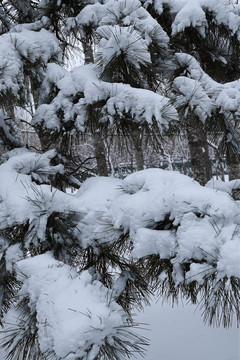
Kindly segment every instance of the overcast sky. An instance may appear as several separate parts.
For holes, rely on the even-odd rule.
[[[179,305],[173,308],[167,304],[162,305],[160,300],[157,304],[153,303],[151,307],[146,309],[144,313],[138,316],[138,320],[150,324],[151,332],[146,332],[146,336],[151,339],[151,345],[148,350],[146,360],[240,360],[240,329],[237,329],[236,322],[231,329],[218,328],[214,328],[204,325],[201,316],[201,311],[196,309],[193,305]],[[136,359],[142,359],[140,356]]]

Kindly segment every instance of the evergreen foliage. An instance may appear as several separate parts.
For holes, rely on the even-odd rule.
[[[208,160],[207,132],[219,140],[219,153],[227,155],[232,176],[239,179],[239,65],[236,59],[239,54],[240,24],[240,6],[227,4],[223,1],[196,1],[196,8],[192,8],[191,1],[181,2],[177,7],[177,0],[140,1],[136,0],[80,1],[40,0],[4,0],[0,6],[0,53],[7,55],[0,58],[0,135],[5,151],[1,158],[0,173],[0,296],[1,346],[6,348],[6,360],[36,359],[115,360],[127,359],[136,353],[143,354],[148,341],[135,330],[134,311],[149,303],[150,295],[155,292],[163,298],[175,302],[181,296],[202,307],[205,322],[229,327],[234,317],[239,321],[240,290],[239,255],[240,227],[239,204],[226,194],[203,187],[182,175],[155,169],[138,172],[122,180],[103,178],[89,179],[74,196],[63,192],[66,185],[81,186],[76,177],[83,162],[73,155],[72,145],[79,133],[90,131],[95,137],[95,145],[100,158],[104,157],[103,133],[115,133],[132,138],[139,170],[143,167],[143,134],[149,134],[156,146],[164,134],[178,124],[182,125],[188,137],[195,177],[203,186],[211,176]],[[34,104],[35,112],[32,125],[40,137],[42,150],[30,149],[21,142],[14,121],[14,110],[18,107],[26,109]],[[72,49],[79,45],[85,56],[85,64],[68,71],[63,65]]]

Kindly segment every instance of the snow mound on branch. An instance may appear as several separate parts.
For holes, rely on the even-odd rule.
[[[208,183],[204,186],[211,188],[225,192],[231,195],[232,191],[232,190],[240,188],[240,179],[233,180],[225,182],[226,181],[211,179],[213,180],[208,181]]]
[[[92,282],[92,278],[87,271],[82,272],[80,276],[69,266],[55,260],[49,252],[30,259],[26,259],[18,262],[17,267],[27,278],[23,277],[19,274],[19,279],[24,282],[19,294],[20,298],[29,295],[29,303],[33,311],[35,310],[38,323],[38,337],[40,348],[42,353],[47,352],[52,349],[57,357],[71,360],[79,358],[84,359],[94,359],[100,348],[104,344],[106,340],[114,342],[114,337],[118,337],[118,328],[124,325],[126,318],[120,306],[113,301],[108,300],[109,296],[108,291],[100,282],[96,281]]]
[[[197,280],[201,283],[204,277],[217,271],[220,277],[240,276],[240,252],[236,251],[240,243],[240,218],[239,205],[226,193],[201,186],[190,178],[176,172],[164,171],[160,169],[148,169],[130,175],[121,182],[113,179],[111,183],[112,190],[108,195],[108,209],[106,214],[106,205],[102,206],[104,213],[102,220],[102,231],[99,222],[95,220],[97,230],[93,236],[97,237],[103,241],[107,241],[107,233],[104,229],[104,223],[111,223],[117,232],[128,233],[133,243],[133,257],[140,258],[153,254],[157,254],[163,259],[170,259],[175,270],[176,278],[176,283],[184,280],[184,276],[179,269],[182,264],[193,264],[185,274],[185,279]],[[85,182],[85,188],[89,193],[94,187],[98,188],[100,180],[102,192],[105,192],[109,185],[104,179],[95,178]],[[91,223],[94,223],[94,213],[91,212]],[[79,202],[84,193],[78,195]],[[98,202],[98,211],[101,207],[100,201]],[[230,254],[234,254],[232,263]],[[114,180],[116,185],[114,190]]]
[[[0,38],[0,54],[7,54],[7,56],[1,56],[0,61],[0,75],[1,73],[0,82],[0,92],[6,93],[9,89],[16,96],[23,83],[23,76],[22,72],[23,70],[22,65],[19,54],[18,54],[13,45],[10,41],[9,35],[2,35]]]
[[[111,207],[113,199],[120,195],[122,191],[121,187],[122,183],[122,180],[106,177],[93,177],[86,180],[74,197],[80,209],[85,215],[84,220],[79,222],[77,226],[81,234],[81,245],[85,248],[88,246],[94,246],[95,240],[97,240],[102,243],[107,242],[114,242],[116,239],[116,232],[119,233],[118,230],[109,233],[106,229],[106,224],[112,225],[109,223],[108,212]]]
[[[225,1],[226,0],[148,0],[144,2],[146,7],[150,4],[152,4],[159,15],[163,12],[163,6],[165,5],[169,7],[172,14],[175,18],[172,25],[172,34],[174,35],[185,30],[185,28],[192,26],[196,28],[203,37],[205,34],[205,30],[207,27],[206,12],[213,13],[214,16],[218,25],[223,25],[231,31],[232,35],[236,34],[240,39],[240,19],[239,15],[240,5]]]
[[[133,247],[133,256],[139,258],[152,254],[159,254],[160,258],[169,259],[176,270],[178,281],[183,280],[178,269],[183,264],[195,263],[189,269],[192,278],[194,269],[206,264],[207,272],[201,271],[201,279],[207,274],[219,271],[219,276],[235,276],[240,277],[240,254],[237,250],[240,242],[240,213],[239,202],[235,201],[226,193],[210,188],[201,186],[190,178],[176,172],[166,171],[159,169],[149,169],[131,174],[123,180],[104,178],[92,178],[86,181],[78,193],[72,196],[52,188],[48,185],[37,185],[33,180],[34,173],[38,176],[45,172],[53,174],[62,170],[62,168],[51,166],[50,161],[55,154],[53,150],[42,155],[23,149],[18,150],[7,154],[8,160],[0,166],[0,211],[1,219],[0,228],[4,229],[28,222],[31,230],[36,233],[36,242],[44,240],[48,218],[55,212],[66,214],[70,212],[82,213],[75,225],[78,232],[78,240],[82,247],[94,246],[96,240],[101,242],[115,242],[122,233],[129,234]],[[24,245],[27,247],[32,238],[26,238]],[[233,254],[233,260],[231,264],[231,258],[229,254]]]
[[[107,9],[107,14],[100,22],[99,26],[106,25],[116,25],[121,23],[125,26],[133,26],[135,30],[137,30],[146,41],[148,45],[154,42],[165,49],[169,41],[169,39],[166,33],[154,18],[143,8],[138,0],[131,0],[111,1],[111,0],[106,3]]]
[[[181,94],[177,98],[175,104],[177,108],[181,107],[186,106],[186,113],[189,107],[198,117],[203,122],[210,116],[213,109],[214,109],[214,105],[212,101],[206,93],[202,87],[200,82],[183,76],[180,76],[175,79],[173,83],[173,87],[178,94]]]
[[[147,45],[144,39],[140,38],[138,32],[134,30],[131,26],[126,28],[117,25],[113,26],[102,26],[97,29],[97,33],[103,38],[100,41],[98,51],[96,56],[96,60],[104,70],[116,57],[123,55],[128,63],[130,63],[138,69],[140,64],[146,65],[151,64],[151,60]]]
[[[132,254],[138,258],[144,257],[150,255],[156,255],[160,254],[161,258],[166,259],[170,258],[174,254],[175,240],[175,235],[167,230],[163,230],[161,231],[144,228],[140,228],[136,231],[136,235],[134,239],[134,249]]]
[[[168,172],[158,169],[149,169],[128,176],[122,183],[122,188],[125,193],[114,200],[112,210],[112,220],[116,228],[123,228],[125,232],[129,231],[134,245],[133,256],[142,257],[151,254],[159,254],[161,258],[171,258],[175,267],[190,260],[197,263],[202,262],[208,263],[212,270],[217,269],[228,276],[240,276],[240,252],[235,253],[237,247],[240,243],[240,221],[239,206],[227,194],[203,187],[191,179],[176,172]],[[225,248],[235,254],[233,264],[230,263],[230,256],[225,256],[227,252]],[[206,275],[207,271],[201,274]]]
[[[203,71],[198,62],[193,56],[185,53],[176,53],[175,56],[177,61],[181,67],[186,68],[182,76],[177,77],[174,81],[175,90],[180,94],[179,98],[177,101],[176,106],[189,103],[191,107],[202,120],[205,121],[206,117],[210,115],[212,111],[218,109],[225,115],[228,120],[233,120],[233,113],[239,116],[240,88],[240,79],[222,84],[215,81]]]
[[[82,36],[86,36],[85,31],[90,27],[96,29],[100,26],[108,25],[113,26],[121,23],[124,26],[133,26],[135,30],[139,33],[139,37],[143,37],[149,46],[153,42],[163,49],[166,49],[169,39],[166,33],[154,18],[143,8],[138,0],[122,0],[118,1],[114,0],[110,0],[102,4],[97,3],[85,6],[76,18],[70,18],[67,22],[69,28],[77,26]]]
[[[187,279],[202,281],[205,275],[218,271],[221,277],[240,276],[240,254],[237,250],[240,242],[240,219],[239,204],[223,192],[201,186],[190,178],[176,172],[164,171],[160,169],[149,169],[132,174],[123,180],[103,178],[93,178],[85,182],[84,187],[77,196],[81,204],[88,204],[89,213],[84,219],[84,226],[80,222],[79,227],[88,239],[89,244],[94,238],[103,241],[114,241],[114,236],[104,230],[104,226],[112,223],[117,235],[121,231],[129,234],[133,244],[133,250],[132,254],[136,259],[157,253],[163,259],[170,259],[176,271],[177,282],[184,279],[178,269],[181,264],[194,262],[186,274]],[[226,249],[233,255],[233,263]],[[87,234],[91,227],[91,235]],[[102,207],[102,218],[100,215]],[[97,208],[97,213],[93,210]]]
[[[25,85],[24,82],[23,67],[27,58],[32,65],[41,59],[41,64],[45,64],[52,59],[62,60],[60,58],[61,51],[58,42],[54,36],[44,29],[38,32],[27,30],[23,28],[21,32],[13,32],[0,36],[0,53],[5,55],[0,58],[0,92],[5,93],[9,91],[15,96],[17,96],[20,89]]]
[[[105,82],[95,82],[85,87],[84,97],[79,103],[83,105],[93,104],[100,100],[106,100],[106,105],[103,106],[101,122],[108,121],[114,126],[115,116],[116,120],[129,117],[135,122],[153,124],[153,119],[155,119],[158,125],[160,130],[165,126],[168,127],[170,120],[178,120],[177,112],[175,109],[170,103],[169,99],[151,91],[143,89],[134,88],[126,84],[117,84],[119,83],[112,84]],[[84,112],[77,118],[80,119]]]
[[[47,68],[45,79],[42,86],[42,90],[40,94],[40,103],[44,103],[43,104],[38,107],[33,119],[33,126],[43,122],[46,128],[59,132],[62,126],[63,128],[68,121],[73,121],[74,115],[79,113],[79,104],[73,102],[73,98],[77,95],[80,99],[83,94],[86,84],[97,81],[97,72],[94,70],[92,65],[85,65],[74,68],[72,71],[68,71],[56,64],[49,64]],[[49,105],[43,102],[51,95],[52,97],[53,89],[58,89],[57,94]],[[80,124],[77,120],[76,127],[84,132],[84,124]],[[63,117],[60,118],[59,113],[63,113]]]
[[[71,196],[54,189],[49,185],[38,185],[33,181],[41,181],[46,182],[48,176],[63,172],[62,165],[52,166],[50,163],[51,159],[56,155],[55,151],[51,150],[43,154],[36,153],[22,148],[5,153],[4,158],[8,160],[0,166],[0,218],[1,216],[0,230],[20,224],[23,224],[29,221],[31,227],[36,228],[36,234],[39,239],[43,239],[46,228],[47,219],[50,214],[55,211],[66,211],[70,209],[74,209],[74,201]]]
[[[186,27],[188,27],[192,26],[198,29],[202,36],[206,35],[205,34],[205,27],[207,24],[205,13],[198,2],[193,0],[186,3],[177,14],[174,20],[172,27],[172,35],[174,35],[178,33],[183,31]]]
[[[171,104],[169,99],[149,90],[134,88],[127,84],[105,82],[97,80],[97,72],[93,69],[92,65],[86,65],[77,67],[70,72],[64,71],[60,71],[58,66],[51,64],[48,69],[48,73],[42,89],[46,96],[51,93],[53,84],[59,90],[57,94],[50,104],[44,104],[39,106],[35,114],[33,122],[34,125],[44,122],[45,127],[59,132],[62,125],[64,127],[67,122],[71,122],[75,119],[74,125],[77,130],[84,131],[88,121],[87,108],[88,105],[93,105],[103,100],[106,102],[101,111],[100,116],[100,122],[108,122],[113,125],[124,117],[140,123],[146,122],[151,126],[154,120],[156,121],[160,130],[168,126],[171,120],[178,121],[178,115],[176,110]],[[78,101],[73,101],[73,97],[77,97]],[[61,118],[58,114],[62,114]]]
[[[26,58],[32,63],[33,63],[40,59],[45,65],[51,58],[55,58],[54,57],[60,61],[61,59],[61,51],[60,46],[55,36],[44,29],[42,29],[38,32],[26,30],[27,29],[22,29],[22,31],[17,33],[10,33],[10,37],[13,44],[15,48],[21,56]]]
[[[174,81],[174,88],[176,95],[176,100],[175,105],[179,110],[186,109],[183,115],[187,115],[187,105],[204,123],[207,118],[210,118],[212,114],[219,118],[224,117],[224,125],[228,133],[228,137],[227,141],[239,152],[239,131],[236,118],[238,119],[240,112],[239,104],[240,100],[240,81],[238,80],[222,84],[215,81],[203,71],[197,60],[191,55],[184,53],[176,53],[175,58],[179,65],[183,69],[182,76],[177,77]],[[222,126],[220,120],[219,122],[220,127]]]
[[[106,177],[93,177],[85,181],[75,196],[80,199],[82,207],[88,210],[98,210],[100,211],[107,210],[113,198],[117,196],[118,193],[121,194],[121,185],[122,181],[118,179],[114,178]]]

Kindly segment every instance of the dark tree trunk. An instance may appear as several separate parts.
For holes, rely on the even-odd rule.
[[[194,179],[204,186],[212,177],[212,172],[211,163],[208,150],[207,137],[203,127],[203,123],[192,113],[188,118],[186,129],[187,131],[188,143],[190,151],[191,160],[191,164],[193,172]]]
[[[98,110],[93,108],[90,112],[91,131],[93,137],[94,151],[97,163],[98,173],[99,176],[108,176],[108,169],[106,155],[105,150],[105,146],[101,131],[99,125],[99,117]],[[82,43],[85,59],[85,64],[95,63],[94,62],[93,52],[92,49],[92,45],[90,41],[87,40]]]
[[[240,179],[240,155],[236,152],[238,151],[230,151],[232,150],[228,148],[226,152],[227,162],[228,167],[229,179],[230,180]]]
[[[98,173],[99,176],[108,176],[108,170],[106,158],[105,147],[101,132],[100,134],[100,131],[93,131],[92,133],[94,145],[94,151],[97,163]]]
[[[108,170],[105,146],[102,134],[102,130],[99,124],[99,113],[102,106],[102,105],[103,104],[99,103],[98,104],[92,105],[88,107],[88,116],[90,128],[91,133],[93,138],[94,152],[97,164],[98,171],[98,175],[101,176],[108,176]]]
[[[232,158],[229,162],[229,159],[227,159],[229,175],[229,180],[231,180],[240,179],[240,160],[238,156],[238,162],[236,162],[232,161]]]
[[[35,129],[40,140],[41,148],[42,151],[44,152],[52,149],[56,149],[60,139],[61,135],[57,133],[52,133],[46,129],[45,129],[40,126],[39,127],[35,127]]]
[[[142,147],[142,133],[140,129],[139,128],[138,124],[132,124],[131,127],[130,133],[134,148],[135,157],[137,170],[143,170],[144,168],[144,159]]]
[[[233,180],[240,179],[240,155],[236,152],[238,151],[232,151],[232,149],[230,148],[228,148],[226,154],[228,167],[229,181]],[[240,187],[237,186],[238,185],[236,181],[236,186],[237,187],[233,187],[232,191],[232,195],[235,200],[240,200]]]
[[[83,49],[85,60],[84,58],[84,63],[87,64],[94,63],[94,59],[93,55],[92,46],[91,42],[86,40],[87,41],[82,42]]]

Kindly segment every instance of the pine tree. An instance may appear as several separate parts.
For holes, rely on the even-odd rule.
[[[39,9],[39,17],[48,17],[50,24],[50,28],[55,34],[63,46],[63,55],[66,60],[71,54],[71,50],[75,48],[75,44],[80,42],[82,48],[85,64],[94,63],[93,48],[93,38],[94,28],[88,27],[82,27],[80,31],[77,22],[77,16],[85,6],[95,2],[89,1],[85,1],[81,2],[77,1],[61,1],[60,3],[55,0],[50,0],[46,1],[41,1],[38,7]],[[92,114],[93,116],[91,129],[89,129],[93,138],[94,152],[97,164],[97,168],[99,176],[108,176],[108,168],[106,159],[104,139],[100,130],[96,115]],[[72,138],[68,136],[65,136],[64,153],[72,157],[70,150]],[[45,136],[40,132],[40,136],[43,144]],[[54,147],[57,147],[57,139],[54,139],[55,143]],[[76,95],[74,101],[77,101]],[[44,145],[50,146],[50,143]],[[71,131],[68,128],[68,133]],[[61,144],[62,149],[63,144]]]
[[[230,93],[233,87],[238,93],[239,71],[239,64],[237,60],[239,56],[239,5],[231,2],[221,1],[214,1],[210,3],[206,1],[194,3],[190,1],[179,3],[175,0],[167,1],[160,1],[144,2],[148,10],[152,15],[163,27],[170,38],[170,46],[176,57],[175,66],[173,63],[173,78],[174,91],[181,97],[181,101],[178,105],[181,113],[180,117],[184,122],[188,138],[195,179],[204,185],[211,177],[211,166],[209,162],[206,132],[210,133],[210,139],[214,141],[220,137],[219,149],[227,158],[230,180],[240,178],[239,167],[240,162],[239,153],[239,124],[236,119],[238,115],[238,104],[233,104]],[[206,99],[209,104],[208,113],[203,111],[204,117],[199,113],[197,105],[201,102],[206,104]],[[193,84],[191,93],[189,89],[183,93],[182,89],[187,89],[184,82],[189,83],[186,77],[198,81]],[[220,99],[225,96],[225,103]],[[178,76],[183,76],[181,82]],[[174,79],[178,79],[177,84]]]
[[[171,121],[178,122],[181,111],[186,105],[185,89],[191,92],[196,86],[195,96],[188,104],[192,110],[192,115],[205,122],[211,101],[202,81],[210,79],[190,54],[175,54],[175,61],[188,66],[189,78],[184,72],[174,79],[172,91],[179,115],[169,99],[156,92],[157,85],[170,66],[171,51],[169,37],[149,12],[137,0],[86,3],[44,0],[39,2],[31,1],[17,1],[3,2],[3,10],[9,12],[9,21],[2,21],[3,32],[0,37],[0,49],[7,57],[1,58],[0,91],[2,113],[0,118],[1,134],[9,150],[2,155],[0,169],[0,233],[1,255],[0,300],[2,325],[1,344],[6,350],[6,359],[93,359],[126,359],[136,352],[143,353],[147,340],[135,332],[134,310],[148,303],[150,294],[155,290],[165,298],[177,300],[179,294],[195,303],[200,299],[205,312],[205,319],[212,324],[230,326],[234,316],[239,320],[239,263],[238,252],[240,227],[239,204],[226,194],[202,187],[191,179],[180,174],[154,169],[137,172],[123,180],[104,178],[89,179],[74,197],[62,191],[63,183],[79,185],[75,177],[78,165],[72,155],[72,142],[79,133],[90,129],[97,133],[105,131],[129,134],[138,141],[139,129],[160,135],[170,126]],[[34,151],[17,142],[4,114],[6,107],[20,106],[24,108],[29,105],[29,86],[37,102],[33,125],[40,136],[43,146],[42,151]],[[86,64],[69,71],[62,66],[67,52],[77,39],[81,41],[86,57],[94,57],[94,64],[86,60]],[[204,99],[204,104],[195,103],[199,96]],[[92,53],[94,39],[96,48]]]

